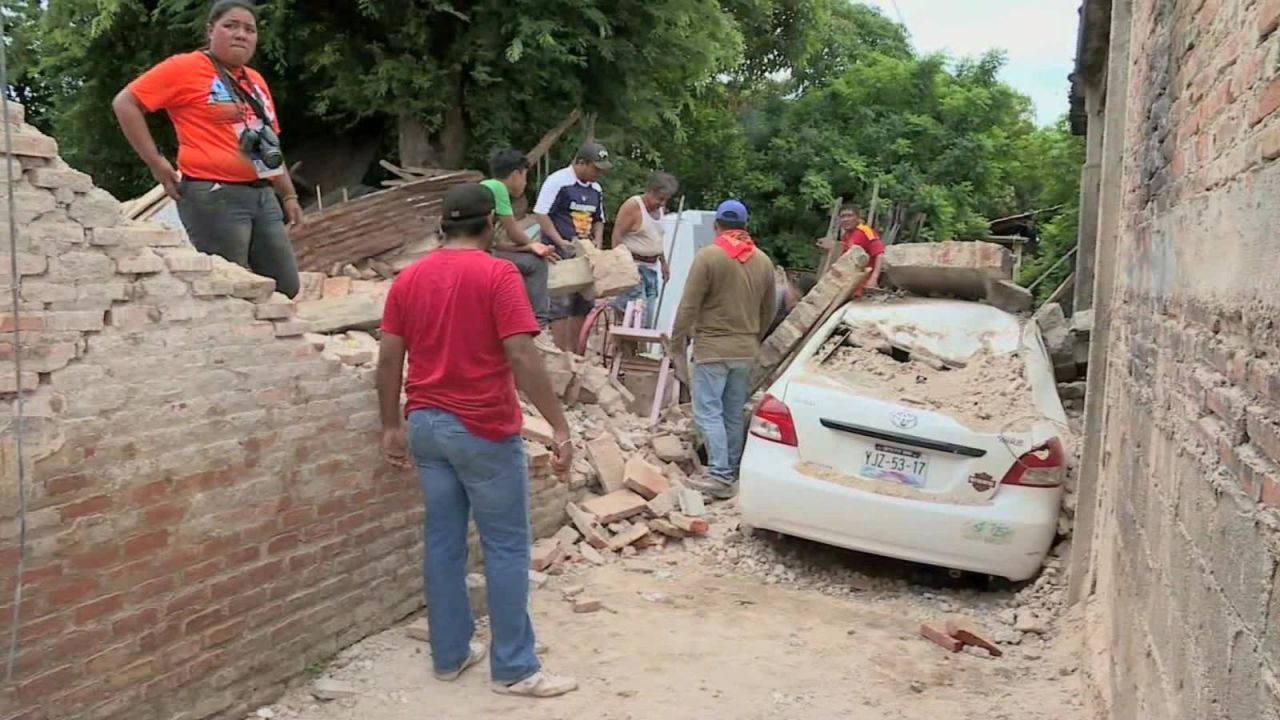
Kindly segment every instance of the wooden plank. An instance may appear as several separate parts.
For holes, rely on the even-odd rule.
[[[414,175],[385,159],[380,159],[379,164],[382,168],[403,179],[411,180],[416,179]]]

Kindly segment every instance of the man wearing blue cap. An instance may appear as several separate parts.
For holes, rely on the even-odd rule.
[[[695,421],[703,435],[707,448],[709,478],[691,481],[700,491],[717,498],[731,498],[736,490],[737,475],[745,440],[744,407],[748,400],[750,372],[775,312],[775,289],[773,264],[763,251],[759,250],[746,230],[748,215],[746,206],[738,200],[726,200],[716,209],[715,242],[699,251],[688,274],[672,332],[673,358],[682,377],[691,377],[685,368],[687,346],[692,338],[694,367],[691,380]]]

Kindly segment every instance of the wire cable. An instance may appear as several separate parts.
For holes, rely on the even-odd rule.
[[[5,676],[7,683],[12,681],[20,637],[19,627],[23,591],[27,545],[25,454],[24,441],[24,407],[20,320],[20,293],[21,277],[19,273],[18,260],[14,164],[8,92],[7,44],[4,12],[0,12],[0,119],[4,126],[5,175],[8,209],[9,263],[12,310],[16,400],[14,421],[17,473],[19,540],[17,571],[10,622],[10,629]]]

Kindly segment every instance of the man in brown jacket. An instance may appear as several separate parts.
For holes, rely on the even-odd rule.
[[[738,200],[726,200],[716,210],[714,244],[698,251],[688,275],[673,328],[672,351],[675,362],[683,368],[690,339],[693,343],[692,395],[695,421],[704,437],[707,449],[709,478],[693,482],[700,490],[719,499],[733,496],[745,440],[744,408],[748,400],[750,372],[760,348],[760,343],[775,314],[775,289],[773,265],[763,251],[759,250],[746,230],[748,209]]]

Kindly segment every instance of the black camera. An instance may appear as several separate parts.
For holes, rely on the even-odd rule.
[[[279,168],[284,162],[284,156],[281,149],[279,137],[269,125],[264,124],[260,129],[245,128],[240,137],[240,150],[246,155],[251,157],[256,154],[266,168],[273,170]]]

